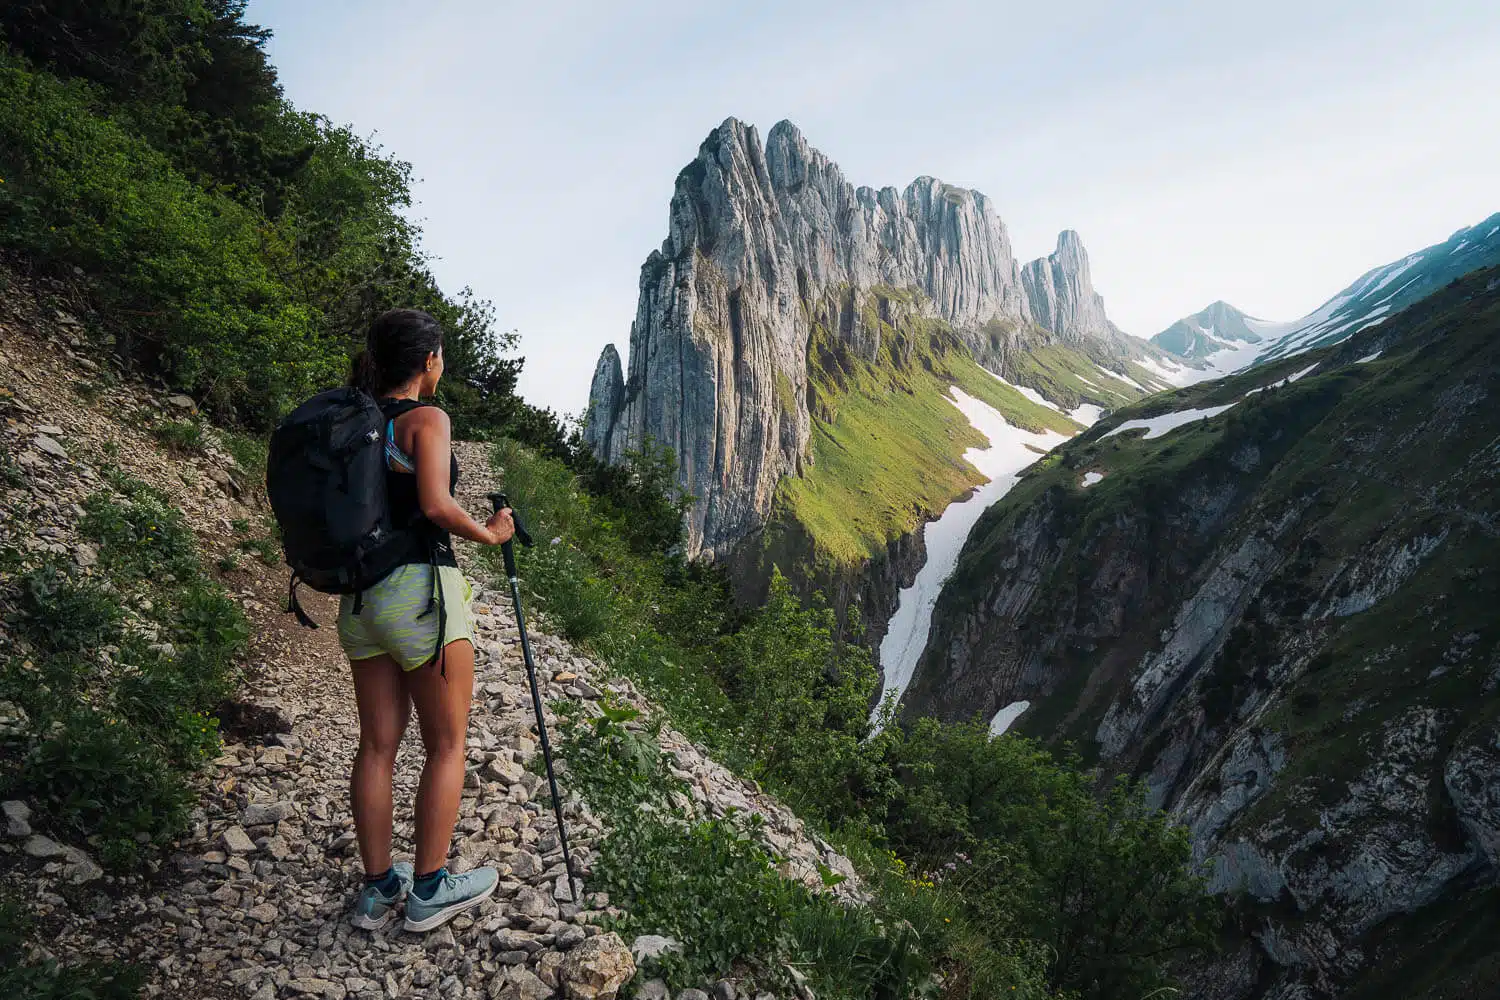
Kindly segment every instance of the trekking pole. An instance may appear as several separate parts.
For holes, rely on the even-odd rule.
[[[540,744],[544,759],[572,901],[582,907],[581,882],[575,875],[564,823],[562,803],[555,776],[537,676],[523,615],[514,550],[515,540],[527,547],[533,546],[533,540],[512,507],[514,537],[501,545],[505,569],[509,582],[526,670],[528,675]],[[512,506],[504,493],[490,493],[489,497],[496,511]]]

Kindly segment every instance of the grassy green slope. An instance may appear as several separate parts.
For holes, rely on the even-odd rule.
[[[1021,428],[1075,433],[1082,428],[1061,413],[1033,402],[980,367],[947,325],[899,308],[902,300],[887,299],[883,310],[867,301],[862,321],[879,335],[879,348],[873,360],[859,357],[818,322],[809,349],[809,393],[814,419],[809,459],[801,474],[783,481],[777,501],[777,518],[796,522],[812,536],[819,560],[854,566],[881,552],[890,540],[913,530],[985,480],[962,456],[967,449],[984,447],[987,441],[948,400],[951,386],[985,402]]]
[[[1082,403],[1092,403],[1111,411],[1138,401],[1144,393],[1123,379],[1104,374],[1097,363],[1087,355],[1064,345],[1044,344],[1010,355],[1005,366],[1006,373],[1012,380],[1036,389],[1069,412]],[[1170,389],[1169,385],[1158,376],[1132,362],[1120,363],[1130,378],[1151,391]]]

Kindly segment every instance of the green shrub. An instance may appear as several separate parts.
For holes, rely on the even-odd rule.
[[[206,448],[206,441],[202,426],[194,421],[167,421],[153,427],[153,434],[173,456],[195,455],[202,454]]]
[[[611,627],[614,610],[614,595],[609,582],[598,575],[585,556],[572,546],[561,544],[541,547],[528,561],[528,578],[545,588],[545,607],[549,619],[563,636],[575,643],[586,643],[602,637]]]
[[[131,326],[129,343],[146,351],[185,389],[207,389],[216,408],[264,420],[278,412],[297,391],[338,379],[334,353],[320,347],[316,312],[295,299],[277,277],[277,266],[290,270],[294,263],[279,231],[266,227],[250,209],[228,197],[207,192],[179,173],[162,153],[99,110],[91,88],[32,71],[9,55],[0,59],[0,165],[6,181],[0,188],[0,240],[8,247],[41,260],[80,267],[94,276],[102,310],[114,316],[150,319]]]
[[[972,919],[960,888],[913,872],[898,856],[858,842],[845,843],[873,899],[867,910],[831,913],[814,911],[798,915],[793,932],[802,953],[796,964],[817,970],[825,982],[869,982],[873,987],[864,995],[885,997],[924,996],[932,992],[927,974],[935,971],[943,977],[941,996],[953,998],[1007,997],[1028,1000],[1056,997],[1046,981],[1046,951],[1031,942],[1008,940]],[[826,925],[842,916],[856,925],[853,929]]]
[[[7,448],[0,455],[0,488],[19,488],[25,485],[26,479],[22,469],[11,449]]]
[[[170,622],[173,640],[214,656],[221,665],[249,639],[250,630],[239,606],[220,589],[198,578],[174,594],[174,614]]]
[[[1146,807],[1143,788],[1121,779],[1102,797],[1096,791],[1096,777],[1073,758],[1059,760],[1030,740],[1015,736],[993,739],[982,721],[954,726],[923,718],[887,745],[902,780],[886,814],[885,828],[902,854],[923,859],[937,878],[958,886],[971,919],[1005,938],[1030,941],[1048,950],[1047,979],[1053,988],[1099,999],[1139,994],[1171,986],[1165,959],[1209,948],[1217,923],[1217,909],[1192,866],[1188,834],[1160,811]]]
[[[675,457],[671,449],[648,442],[642,449],[626,453],[618,463],[601,463],[579,445],[572,466],[581,469],[583,481],[590,493],[601,500],[632,551],[641,554],[669,551],[682,541],[685,516],[694,500],[678,484]]]
[[[17,633],[32,645],[33,657],[0,661],[0,696],[19,703],[31,721],[17,753],[0,772],[0,784],[35,803],[42,824],[68,839],[97,838],[102,863],[118,868],[132,867],[183,830],[196,795],[189,778],[219,749],[217,722],[211,713],[234,688],[235,660],[248,640],[250,629],[238,605],[208,580],[197,556],[194,537],[181,518],[145,485],[117,475],[114,484],[125,496],[100,493],[86,499],[82,530],[99,542],[99,568],[104,579],[74,579],[55,566],[43,566],[23,574],[12,584]],[[126,629],[127,606],[137,620]]]
[[[57,566],[47,565],[30,570],[20,578],[16,596],[19,631],[45,654],[73,654],[93,650],[115,639],[119,634],[123,613],[116,599],[102,590],[96,582],[73,579]]]
[[[134,862],[140,854],[134,835],[142,832],[152,843],[164,844],[183,829],[196,796],[162,748],[150,742],[129,722],[82,708],[64,718],[22,762],[22,782],[31,801],[72,840],[98,835],[104,841],[104,860],[120,867]]]
[[[594,867],[593,880],[629,913],[620,926],[628,934],[661,933],[685,943],[681,953],[666,955],[648,970],[676,988],[701,985],[737,968],[749,968],[759,984],[785,985],[784,961],[802,965],[820,997],[902,996],[931,971],[915,948],[916,941],[904,927],[889,933],[872,915],[849,910],[778,874],[772,859],[754,838],[756,822],[682,818],[673,811],[672,796],[687,790],[667,774],[652,735],[635,729],[640,719],[635,710],[605,704],[601,716],[589,721],[565,713],[563,746],[573,779],[611,826]]]
[[[240,432],[222,431],[221,435],[225,448],[253,487],[264,486],[268,453],[268,439],[263,436]]]
[[[720,643],[719,671],[726,691],[744,716],[738,739],[753,760],[750,771],[796,803],[803,813],[836,821],[852,821],[867,808],[862,799],[881,780],[864,739],[869,734],[868,709],[879,683],[868,650],[835,641],[837,621],[827,606],[804,607],[792,593],[788,582],[775,570],[765,604],[740,629]]]
[[[516,550],[522,579],[539,600],[539,609],[559,632],[583,643],[613,669],[645,686],[684,732],[710,743],[727,764],[746,763],[732,735],[733,720],[729,700],[715,680],[713,645],[732,617],[728,588],[720,575],[686,566],[680,558],[660,552],[643,554],[633,551],[603,502],[582,488],[575,473],[561,460],[540,455],[512,440],[503,439],[495,445],[493,460],[511,500],[537,540],[537,548]],[[497,575],[501,572],[498,551],[486,553]]]
[[[88,963],[67,967],[52,960],[36,964],[19,964],[0,967],[0,995],[28,1000],[138,1000],[145,981],[144,973],[137,967],[108,963]]]
[[[123,483],[124,499],[97,492],[84,501],[85,515],[79,526],[83,533],[100,543],[100,562],[106,570],[127,580],[186,580],[197,572],[196,540],[180,513],[163,497],[141,484],[127,481]]]
[[[283,554],[280,544],[274,537],[262,536],[254,536],[240,540],[236,543],[239,550],[246,552],[254,556],[264,565],[274,567],[281,563]]]

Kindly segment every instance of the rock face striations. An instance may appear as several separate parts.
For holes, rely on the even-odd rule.
[[[1053,335],[1074,340],[1116,334],[1089,282],[1087,259],[1075,234],[1063,233],[1057,253],[1022,270],[1014,257],[1005,227],[984,195],[922,176],[905,189],[856,187],[788,121],[774,126],[763,146],[755,128],[730,118],[710,134],[675,184],[668,238],[642,265],[637,315],[631,329],[628,379],[613,345],[605,350],[596,367],[584,437],[600,457],[614,462],[648,442],[674,449],[683,486],[696,498],[688,528],[689,554],[718,558],[765,522],[781,477],[798,471],[812,429],[807,400],[808,344],[818,320],[865,358],[879,352],[878,333],[858,318],[870,295],[884,289],[918,297],[922,311],[951,325],[978,358],[996,369],[1016,345]]]
[[[1021,272],[1023,287],[1035,321],[1040,326],[1055,333],[1066,342],[1081,344],[1091,341],[1112,341],[1124,335],[1106,316],[1103,300],[1092,288],[1088,258],[1077,232],[1066,230],[1059,234],[1056,250],[1051,255],[1029,262]]]

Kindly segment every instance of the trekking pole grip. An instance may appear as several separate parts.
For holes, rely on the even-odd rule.
[[[496,492],[488,495],[495,512],[510,507],[514,531],[513,538],[504,542],[501,546],[505,570],[508,578],[514,580],[518,576],[514,552],[514,542],[519,541],[523,546],[531,547],[533,541],[505,494]]]

